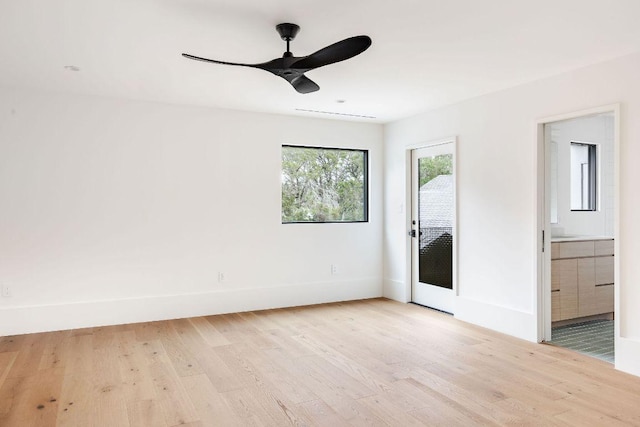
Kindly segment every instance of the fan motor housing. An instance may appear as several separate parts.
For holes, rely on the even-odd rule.
[[[298,25],[290,23],[281,23],[276,26],[276,29],[282,39],[282,40],[289,41],[293,40],[299,32],[300,28]]]

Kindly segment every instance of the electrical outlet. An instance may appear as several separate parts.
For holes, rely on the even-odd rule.
[[[11,289],[9,285],[2,285],[2,289],[1,291],[2,297],[11,297],[12,295]]]
[[[225,281],[225,274],[226,273],[220,272],[218,274],[218,283],[221,283]]]
[[[332,264],[331,267],[331,274],[334,275],[338,274],[338,266],[336,264]]]

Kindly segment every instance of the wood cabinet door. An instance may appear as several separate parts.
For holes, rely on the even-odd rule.
[[[614,284],[615,280],[614,273],[614,255],[595,258],[595,273],[596,289],[595,287],[596,305],[597,313],[609,313],[614,312]]]
[[[614,255],[614,240],[601,240],[599,241],[595,241],[594,245],[594,251],[595,256]]]
[[[560,318],[556,320],[563,320],[578,317],[578,271],[576,259],[561,259],[559,260],[552,260],[552,290],[559,290],[559,296],[555,298],[559,303]],[[553,311],[553,298],[552,296],[552,313]]]
[[[596,287],[595,258],[584,258],[577,260],[578,264],[578,316],[581,317],[598,314],[597,307]]]
[[[560,302],[560,289],[551,291],[551,321],[553,322],[563,320],[561,317]]]
[[[595,284],[597,285],[614,284],[614,256],[595,257]]]
[[[614,240],[604,240],[568,242],[552,242],[551,247],[551,313],[552,321],[564,320],[614,312]]]
[[[608,285],[600,285],[595,287],[596,291],[597,307],[598,313],[610,313],[614,312],[614,287],[613,283]]]

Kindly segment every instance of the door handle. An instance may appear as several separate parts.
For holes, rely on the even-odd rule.
[[[413,229],[409,231],[408,234],[410,236],[415,238],[416,236],[416,231],[417,230]]]

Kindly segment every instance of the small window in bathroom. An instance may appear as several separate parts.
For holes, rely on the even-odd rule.
[[[571,142],[571,150],[570,154],[571,168],[571,211],[596,211],[597,207],[597,173],[596,169],[597,161],[597,148],[594,144]]]

